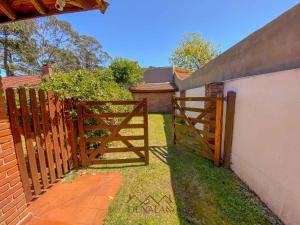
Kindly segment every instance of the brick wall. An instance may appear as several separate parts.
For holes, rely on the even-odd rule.
[[[133,96],[135,100],[141,100],[145,98],[147,98],[148,102],[148,106],[149,112],[160,113],[170,113],[172,110],[172,98],[175,94],[175,92],[168,92],[164,93],[133,93]]]
[[[16,224],[23,220],[25,220],[29,217],[26,200],[21,181],[18,167],[17,160],[14,148],[13,138],[11,134],[9,119],[7,115],[7,111],[6,100],[3,95],[1,77],[0,80],[0,143],[0,225],[11,225]]]

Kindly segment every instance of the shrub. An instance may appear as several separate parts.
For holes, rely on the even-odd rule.
[[[78,100],[118,100],[131,99],[132,97],[131,93],[126,89],[116,83],[113,77],[111,69],[95,69],[93,70],[81,70],[73,71],[69,73],[55,74],[47,81],[45,81],[41,84],[41,88],[47,90],[51,90],[56,91],[63,94],[66,98],[74,98]]]
[[[72,98],[80,101],[93,100],[125,100],[132,99],[131,93],[125,88],[116,83],[112,75],[112,71],[109,69],[95,69],[93,70],[81,70],[75,71],[68,73],[56,74],[51,77],[48,81],[44,81],[41,85],[41,89],[55,91],[61,93],[64,97],[68,98]],[[104,106],[93,107],[91,111],[98,112],[110,112],[112,111],[125,112],[130,110],[132,106],[121,106],[108,105]],[[89,137],[105,136],[108,133],[105,131],[89,131],[86,135]],[[96,125],[98,121],[91,119],[85,120],[85,124],[90,125]],[[96,148],[100,143],[89,143],[87,148]],[[76,110],[71,108],[70,112],[73,117],[77,116],[76,115]],[[115,120],[113,121],[108,121],[108,123],[113,123],[118,122]]]

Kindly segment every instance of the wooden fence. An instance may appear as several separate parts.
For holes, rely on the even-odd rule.
[[[78,126],[79,134],[80,152],[83,165],[100,164],[111,164],[143,162],[147,164],[149,163],[148,134],[148,111],[146,98],[142,101],[88,101],[77,104]],[[134,153],[137,157],[136,158],[120,156],[118,156],[123,158],[103,159],[101,156],[106,153],[113,154],[120,153],[124,153],[126,152]],[[131,107],[127,112],[117,112],[112,110],[108,113],[101,112],[103,109],[109,106],[107,105],[122,106],[122,108],[127,108]],[[98,130],[98,135],[91,137],[87,137],[86,134],[91,131],[96,133]],[[142,129],[144,134],[133,134],[135,129]],[[112,142],[121,142],[122,147],[111,145]],[[142,118],[142,121],[131,123],[136,117]],[[120,132],[125,129],[130,131],[125,135]],[[143,142],[139,145],[132,143],[138,140]],[[95,143],[96,146],[88,147],[88,143]],[[96,112],[91,109],[96,107],[100,112]]]
[[[172,115],[173,119],[173,127],[174,143],[175,143],[202,156],[214,161],[215,165],[219,165],[221,161],[221,150],[222,128],[223,95],[221,93],[216,97],[173,97],[173,111]],[[186,102],[203,102],[203,107],[198,108],[194,107],[186,107]],[[193,112],[197,116],[190,116],[188,112]]]
[[[37,91],[31,88],[28,92],[25,88],[20,88],[16,90],[8,87],[6,94],[8,105],[8,109],[11,126],[20,173],[27,201],[29,201],[58,180],[71,169],[77,168],[78,164],[76,154],[71,154],[76,152],[76,135],[72,120],[68,115],[65,110],[64,102],[54,92]]]

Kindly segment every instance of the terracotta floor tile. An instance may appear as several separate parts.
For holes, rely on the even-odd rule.
[[[112,203],[113,199],[109,198],[113,196],[108,197],[110,196],[94,196],[94,198],[91,204],[90,203],[90,208],[94,208],[96,209],[103,210],[107,209],[107,205],[108,206]]]
[[[57,183],[29,205],[29,209],[33,215],[33,220],[28,224],[33,225],[98,225],[102,224],[106,215],[107,215],[108,209],[121,185],[122,182],[121,175],[117,173],[109,174],[111,173],[97,173],[96,175],[86,174],[81,176],[70,183],[66,184],[59,182]]]
[[[99,210],[92,224],[95,225],[102,225],[108,212],[108,210],[101,210],[100,212]]]

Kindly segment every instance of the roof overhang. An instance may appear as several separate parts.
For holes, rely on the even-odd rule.
[[[39,17],[56,15],[68,13],[78,12],[98,9],[104,14],[109,5],[110,4],[103,0],[0,0],[0,23],[4,23],[8,22],[35,18]],[[63,6],[61,8],[58,6]]]
[[[165,93],[176,92],[177,90],[177,88],[175,84],[167,82],[163,83],[147,83],[141,84],[135,87],[130,88],[130,91],[133,93]]]

